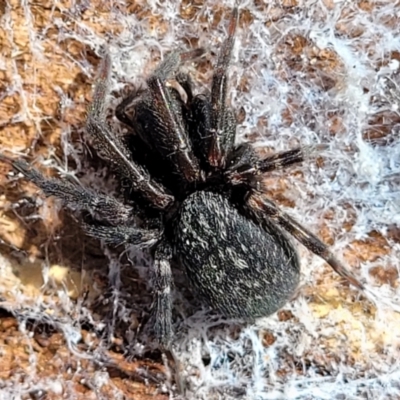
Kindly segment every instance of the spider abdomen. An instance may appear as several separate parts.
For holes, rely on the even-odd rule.
[[[178,216],[175,231],[175,252],[185,267],[190,281],[196,291],[215,309],[230,317],[249,319],[270,315],[283,306],[292,296],[298,284],[300,271],[297,253],[288,238],[275,226],[262,228],[240,214],[223,195],[202,191],[191,194],[183,203]]]

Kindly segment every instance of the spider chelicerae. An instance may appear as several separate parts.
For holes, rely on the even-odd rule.
[[[155,337],[166,347],[172,339],[171,262],[175,261],[183,266],[194,291],[212,308],[230,317],[248,320],[270,315],[282,307],[292,296],[299,282],[300,268],[298,255],[286,232],[290,234],[310,250],[324,259],[338,273],[361,290],[364,286],[338,261],[323,242],[293,219],[281,211],[274,202],[263,195],[260,184],[263,173],[301,162],[320,146],[297,148],[260,159],[249,144],[235,145],[236,122],[234,112],[227,102],[228,72],[238,18],[238,10],[234,9],[228,27],[228,35],[222,44],[214,74],[210,93],[194,95],[191,77],[180,70],[181,64],[199,57],[205,52],[200,49],[184,52],[173,52],[164,59],[147,80],[147,88],[131,93],[117,108],[116,117],[129,127],[130,133],[126,139],[113,134],[106,120],[106,99],[109,89],[111,62],[109,54],[102,60],[86,122],[87,133],[92,137],[96,151],[112,166],[121,182],[126,198],[125,203],[115,198],[86,189],[67,181],[47,178],[23,160],[12,160],[3,155],[0,159],[8,162],[49,196],[53,195],[63,200],[66,205],[78,208],[91,216],[82,218],[84,229],[90,235],[113,245],[126,244],[152,248],[154,258],[153,280],[154,290],[153,316]],[[176,85],[166,85],[173,80]]]

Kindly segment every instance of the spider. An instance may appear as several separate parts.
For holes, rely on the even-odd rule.
[[[228,34],[221,47],[212,80],[211,93],[194,95],[191,77],[179,69],[183,63],[199,57],[205,52],[201,49],[184,52],[171,52],[148,77],[146,88],[134,91],[117,106],[116,116],[131,131],[127,139],[114,135],[106,119],[106,99],[110,87],[111,60],[108,54],[101,62],[86,123],[87,133],[92,137],[96,151],[111,165],[121,181],[127,202],[89,190],[64,180],[47,178],[23,160],[11,160],[2,154],[1,159],[8,162],[43,191],[46,196],[57,196],[67,205],[75,207],[87,214],[82,223],[87,234],[113,245],[128,244],[151,248],[154,259],[153,282],[154,287],[152,313],[154,332],[161,345],[169,347],[172,339],[171,262],[178,262],[185,270],[193,290],[213,309],[229,317],[250,321],[273,313],[281,308],[293,295],[299,282],[300,264],[296,250],[287,232],[311,251],[321,257],[339,274],[359,289],[365,288],[335,257],[324,243],[308,230],[278,208],[276,204],[263,195],[260,184],[263,173],[301,162],[313,151],[318,150],[319,146],[299,148],[260,158],[249,144],[235,145],[236,120],[234,112],[227,102],[228,72],[238,18],[238,10],[234,8],[228,27]],[[174,80],[175,86],[167,85]]]

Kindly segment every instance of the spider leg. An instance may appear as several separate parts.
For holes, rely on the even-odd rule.
[[[204,94],[200,94],[193,97],[189,103],[188,101],[189,109],[189,134],[191,141],[193,144],[193,149],[197,158],[201,160],[203,168],[209,166],[208,155],[211,143],[211,104],[208,96]]]
[[[26,162],[22,160],[12,160],[3,155],[0,155],[0,160],[11,164],[14,169],[22,174],[42,190],[46,196],[54,196],[62,200],[67,206],[87,211],[96,219],[90,223],[84,222],[83,227],[87,235],[104,240],[108,243],[116,245],[126,243],[147,247],[153,245],[161,236],[160,231],[155,229],[149,230],[137,228],[126,224],[131,223],[132,209],[112,197],[97,193],[69,182],[45,177],[37,170],[33,168]],[[99,219],[117,226],[108,226],[102,225],[97,221]]]
[[[155,258],[153,274],[154,296],[154,300],[152,314],[152,318],[154,321],[154,331],[158,340],[163,346],[168,347],[172,337],[172,310],[171,289],[173,282],[170,264],[172,257],[172,249],[170,245],[162,241],[155,252]]]
[[[194,85],[190,75],[179,71],[176,75],[176,79],[179,84],[184,90],[187,96],[185,120],[187,121],[188,125],[187,129],[195,156],[200,160],[202,169],[207,171],[209,167],[208,158],[208,153],[210,146],[210,141],[211,137],[210,133],[211,125],[211,112],[210,93],[204,94],[194,95],[193,90]]]
[[[222,168],[225,164],[226,159],[233,147],[234,143],[236,128],[236,121],[233,111],[227,106],[226,101],[228,85],[228,81],[227,70],[229,66],[233,47],[235,34],[238,21],[238,9],[234,7],[228,29],[228,36],[223,43],[219,55],[216,68],[212,79],[211,100],[211,107],[207,110],[210,114],[211,124],[210,128],[211,140],[208,155],[208,161],[210,165],[216,168]]]
[[[194,96],[193,91],[193,82],[189,74],[178,72],[176,75],[176,79],[179,84],[184,90],[187,96],[186,109],[186,120],[188,123],[188,134],[193,147],[193,151],[195,155],[201,162],[201,167],[206,170],[209,166],[208,161],[208,151],[210,147],[211,112],[210,93],[206,94],[202,94]]]
[[[273,202],[262,197],[263,196],[259,193],[253,191],[247,201],[247,205],[252,215],[261,223],[266,220],[271,220],[288,232],[308,249],[325,260],[338,274],[360,290],[364,290],[365,286],[331,253],[327,245],[323,243],[320,239],[288,215],[282,212]]]
[[[300,163],[308,159],[312,156],[328,148],[328,146],[324,144],[313,145],[300,147],[295,149],[274,154],[265,158],[260,160],[258,165],[256,167],[259,173],[263,173],[278,169],[281,169],[285,167],[296,163]]]
[[[83,228],[88,235],[98,239],[102,239],[108,244],[118,245],[127,244],[137,245],[141,247],[149,247],[156,243],[161,237],[161,232],[157,230],[149,230],[137,228],[129,225],[113,226],[108,226],[100,225],[96,221],[89,223],[84,222]]]
[[[112,221],[116,224],[128,221],[132,213],[132,209],[112,197],[97,193],[64,180],[43,177],[43,174],[34,168],[24,160],[13,160],[3,155],[0,155],[0,160],[9,163],[17,171],[23,174],[28,180],[32,182],[42,190],[46,196],[54,196],[61,199],[67,206],[76,208],[88,211],[94,218],[101,219],[108,221]]]
[[[257,156],[253,148],[247,144],[242,144],[233,151],[229,159],[229,165],[227,169],[226,174],[233,184],[237,185],[245,183],[250,183],[261,174],[278,169],[282,169],[288,166],[305,161],[313,156],[326,149],[328,145],[322,144],[301,147],[291,150],[277,153],[262,159]]]
[[[95,86],[92,103],[89,107],[86,125],[87,132],[94,138],[94,145],[99,154],[116,168],[123,178],[132,185],[132,189],[137,193],[139,193],[157,209],[165,209],[173,202],[174,197],[168,194],[163,186],[152,180],[149,174],[144,168],[133,161],[128,149],[121,139],[112,133],[106,121],[106,97],[109,91],[109,86],[111,66],[110,56],[108,54],[102,61],[100,65],[98,77]]]
[[[148,88],[151,99],[151,104],[147,104],[152,111],[153,123],[148,126],[149,133],[156,145],[155,146],[162,155],[170,159],[180,175],[184,177],[187,182],[195,182],[200,180],[201,173],[198,161],[193,152],[182,114],[183,102],[178,100],[166,85],[166,80],[173,74],[175,74],[181,64],[186,61],[197,58],[203,54],[205,50],[199,49],[184,53],[174,52],[168,55],[147,80]]]

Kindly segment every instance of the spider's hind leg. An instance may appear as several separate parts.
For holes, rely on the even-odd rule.
[[[172,327],[172,310],[171,289],[173,281],[170,263],[172,258],[172,248],[167,242],[161,242],[156,250],[154,258],[153,283],[154,287],[152,317],[154,325],[154,331],[158,340],[164,347],[168,347],[171,341],[173,332]]]
[[[324,259],[336,272],[350,283],[359,289],[364,290],[365,286],[332,254],[327,245],[323,243],[320,239],[288,215],[283,212],[271,201],[266,199],[259,192],[252,192],[247,201],[247,208],[253,217],[262,224],[264,220],[272,221],[289,233],[309,250]]]

